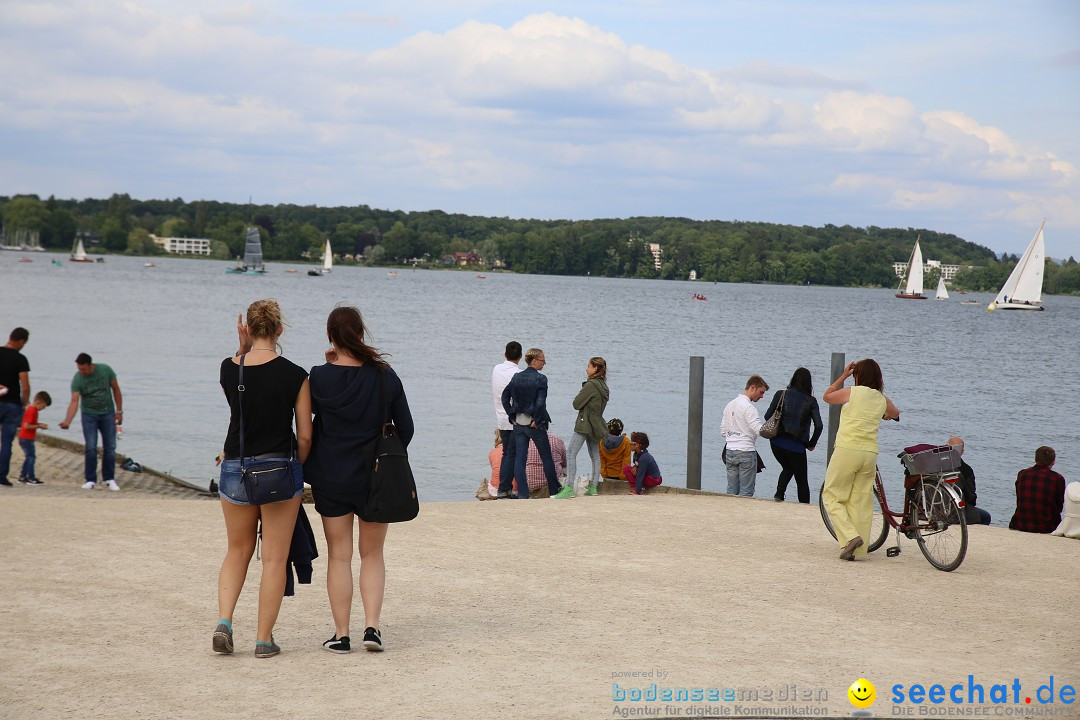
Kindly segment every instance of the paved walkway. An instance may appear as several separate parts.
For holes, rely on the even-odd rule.
[[[28,486],[18,483],[17,479],[24,457],[21,448],[16,444],[13,450],[9,480],[17,487],[23,488],[35,495],[58,496],[80,495],[90,492],[81,489],[84,479],[84,445],[65,439],[39,433],[36,451],[35,473],[45,484],[36,486]],[[140,473],[128,472],[121,467],[126,456],[118,453],[116,467],[116,480],[121,489],[121,494],[188,498],[197,497],[216,500],[216,496],[196,489],[178,479],[147,467]],[[93,492],[113,494],[100,481]]]
[[[78,491],[55,478],[44,488],[14,487],[0,493],[4,562],[0,566],[4,602],[0,607],[0,715],[21,720],[56,717],[232,720],[236,717],[299,718],[561,718],[758,716],[838,717],[852,714],[846,688],[861,676],[877,685],[876,715],[986,713],[990,718],[1052,707],[1059,717],[1078,717],[1077,705],[1040,706],[1035,692],[1053,679],[1055,693],[1080,684],[1074,617],[1080,580],[1080,542],[983,526],[971,528],[969,557],[955,573],[942,573],[928,565],[913,541],[903,540],[901,556],[889,559],[880,551],[861,562],[840,562],[814,506],[719,496],[672,495],[582,497],[564,501],[424,503],[418,520],[391,528],[387,544],[388,582],[382,622],[388,652],[333,655],[320,648],[333,631],[324,588],[326,561],[322,537],[313,585],[285,600],[275,635],[284,652],[269,661],[252,657],[259,564],[254,562],[235,617],[237,655],[216,657],[209,649],[216,604],[216,575],[224,550],[224,532],[218,503],[148,492],[124,478],[124,493]],[[969,674],[987,695],[996,684],[1009,686],[1009,705],[893,704],[894,688],[968,685]],[[701,700],[675,701],[694,688],[702,688]],[[1021,684],[1020,703],[1010,702],[1014,679]],[[658,701],[630,700],[639,692],[649,698],[655,684]]]

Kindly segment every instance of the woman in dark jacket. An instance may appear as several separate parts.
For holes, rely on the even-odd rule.
[[[782,467],[774,499],[779,502],[783,501],[789,481],[795,477],[799,503],[810,503],[810,494],[808,482],[806,450],[813,451],[822,432],[823,427],[817,400],[813,395],[811,374],[806,368],[800,367],[795,371],[787,388],[776,392],[764,416],[767,421],[774,413],[783,395],[784,399],[780,431],[770,442],[773,454]],[[814,426],[811,436],[811,422]]]
[[[304,466],[305,479],[311,485],[317,512],[321,515],[328,548],[327,589],[336,631],[322,646],[330,652],[346,653],[351,650],[349,626],[353,596],[352,573],[353,515],[359,517],[360,590],[365,618],[364,647],[370,651],[382,651],[384,647],[379,625],[385,582],[383,550],[388,524],[365,521],[363,513],[369,490],[369,467],[362,448],[379,433],[385,409],[403,444],[407,446],[415,430],[402,383],[380,352],[365,343],[365,329],[359,309],[340,305],[331,312],[327,321],[327,333],[332,346],[326,353],[327,363],[311,369],[310,380],[314,430],[311,452]],[[385,406],[379,407],[380,381],[384,384]]]

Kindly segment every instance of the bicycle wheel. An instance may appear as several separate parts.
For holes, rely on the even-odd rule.
[[[963,562],[967,547],[967,524],[964,514],[958,506],[953,496],[944,485],[935,481],[918,483],[908,524],[913,528],[919,548],[928,561],[936,568],[943,571],[954,571]]]
[[[875,487],[875,511],[873,516],[870,535],[872,539],[867,552],[874,552],[884,544],[887,538],[889,527],[884,517],[881,500]],[[819,490],[819,511],[826,528],[835,540],[836,534],[823,501],[822,494],[824,487],[824,482]]]

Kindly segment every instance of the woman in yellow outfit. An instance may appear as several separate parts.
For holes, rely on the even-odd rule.
[[[873,516],[873,492],[878,451],[877,436],[881,419],[899,419],[899,410],[883,392],[883,381],[880,368],[874,359],[867,358],[848,365],[842,375],[828,387],[822,397],[826,403],[844,405],[832,455],[827,468],[822,497],[841,549],[840,560],[850,560],[865,556]],[[855,385],[850,388],[843,387],[845,379],[854,375]]]

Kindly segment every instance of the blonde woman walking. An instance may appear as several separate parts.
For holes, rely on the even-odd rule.
[[[286,564],[303,491],[304,479],[302,465],[310,450],[312,435],[311,406],[307,371],[278,354],[278,345],[284,326],[280,308],[275,300],[259,300],[248,306],[246,319],[237,317],[239,348],[235,356],[221,361],[220,383],[229,403],[231,414],[220,471],[219,492],[227,533],[227,551],[219,572],[218,585],[219,621],[212,638],[213,651],[230,655],[233,651],[233,615],[255,547],[260,519],[262,524],[261,565],[255,658],[270,658],[281,652],[272,635],[286,586]],[[294,494],[291,499],[259,506],[251,504],[242,480],[241,446],[246,459],[291,460]],[[242,401],[239,386],[241,360],[244,368]],[[239,435],[243,416],[243,439]]]

